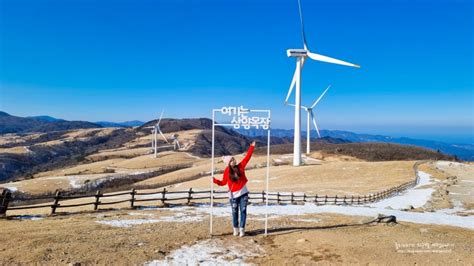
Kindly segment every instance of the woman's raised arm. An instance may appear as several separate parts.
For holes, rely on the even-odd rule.
[[[240,164],[245,168],[249,161],[253,153],[256,143],[257,142],[253,141],[249,148],[245,157],[241,162]]]

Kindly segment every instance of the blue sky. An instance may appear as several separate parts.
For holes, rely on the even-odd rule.
[[[270,108],[273,112],[273,128],[291,128],[294,112],[283,104],[296,62],[285,55],[288,48],[301,48],[302,44],[296,0],[196,1],[121,0],[113,1],[71,0],[0,0],[0,109],[18,116],[41,115],[45,114],[66,119],[96,121],[100,120],[121,121],[137,119],[146,121],[156,118],[163,107],[167,117],[210,117],[212,108],[228,105],[242,105],[254,108]],[[313,102],[329,83],[333,86],[316,110],[320,127],[324,129],[340,129],[358,132],[435,139],[458,142],[474,142],[473,35],[473,1],[440,0],[396,1],[302,0],[307,40],[312,51],[360,64],[362,68],[356,69],[310,61],[304,67],[302,93],[304,105]]]

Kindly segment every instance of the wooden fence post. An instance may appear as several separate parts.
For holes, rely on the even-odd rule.
[[[351,204],[353,204],[354,200],[354,196],[352,194],[351,199]]]
[[[8,210],[8,205],[11,199],[11,193],[8,189],[4,189],[2,192],[1,199],[0,204],[1,202],[0,209],[0,216],[5,216],[6,214],[7,208]]]
[[[165,204],[166,196],[165,198],[166,194],[166,188],[163,188],[161,202],[162,200],[162,204],[165,205]]]
[[[279,206],[280,202],[280,195],[278,191],[277,193],[277,203]]]
[[[316,206],[318,203],[317,198],[318,200],[318,196],[316,193],[315,198],[315,202]]]
[[[337,195],[335,195],[334,202],[335,205],[337,205],[337,197],[338,199]]]
[[[94,210],[98,210],[98,205],[99,207],[100,201],[101,191],[99,190],[97,190],[95,197]]]
[[[51,207],[51,214],[55,214],[56,210],[56,209],[59,205],[60,195],[60,191],[58,190],[57,189],[54,197],[54,202],[52,206]]]
[[[291,201],[290,199],[291,204],[294,204],[294,195],[292,191],[291,196]]]
[[[347,204],[346,201],[346,195],[344,195],[343,204],[346,205]]]
[[[328,197],[326,193],[325,198],[325,199],[324,203],[327,204],[328,200],[327,201]]]
[[[304,192],[303,197],[303,201],[305,204],[306,200],[306,194]]]
[[[262,202],[265,202],[265,192],[266,191],[262,190]]]
[[[134,208],[135,198],[136,191],[135,188],[132,188],[131,193],[131,204],[130,202],[131,208]]]
[[[193,192],[191,187],[188,192],[187,205],[191,205],[190,204],[192,198],[192,194]]]

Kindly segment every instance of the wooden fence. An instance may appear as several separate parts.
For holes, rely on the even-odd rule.
[[[131,209],[140,207],[139,202],[156,202],[163,206],[171,202],[181,201],[182,204],[191,204],[200,200],[210,200],[211,195],[210,190],[202,191],[195,191],[191,188],[185,191],[167,191],[165,187],[163,190],[151,192],[141,192],[135,189],[124,192],[102,194],[99,189],[94,195],[62,195],[60,191],[56,191],[55,195],[51,196],[31,199],[28,200],[49,200],[53,203],[22,206],[21,201],[11,197],[11,191],[4,189],[0,198],[0,216],[6,216],[7,211],[42,208],[50,208],[52,215],[56,214],[57,210],[61,208],[68,208],[86,206],[91,205],[95,211],[101,206],[119,204],[128,202]],[[374,202],[393,196],[411,187],[415,186],[418,182],[418,174],[416,179],[383,191],[366,195],[356,195],[346,196],[311,195],[304,193],[286,193],[274,192],[268,193],[269,202],[280,204],[293,204],[310,202],[319,205],[349,205],[362,204]],[[266,191],[260,192],[249,192],[249,198],[252,203],[264,203],[267,196]],[[214,199],[219,200],[229,199],[226,191],[215,191]],[[84,203],[67,204],[69,200],[86,198],[91,200]],[[109,197],[123,197],[116,201],[102,202],[101,199],[111,198]],[[9,206],[10,202],[15,202],[20,204],[17,206]]]

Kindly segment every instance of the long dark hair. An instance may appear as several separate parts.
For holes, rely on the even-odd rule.
[[[240,164],[238,164],[233,167],[229,165],[229,169],[230,179],[234,182],[238,181],[241,175],[239,167]]]

